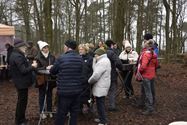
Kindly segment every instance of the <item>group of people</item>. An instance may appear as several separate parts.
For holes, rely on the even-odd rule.
[[[131,82],[134,72],[133,70],[123,70],[123,64],[137,64],[137,70],[135,74],[136,79],[142,82],[141,86],[142,100],[141,104],[145,106],[146,110],[142,113],[146,115],[151,114],[154,110],[155,97],[154,80],[156,69],[158,66],[157,56],[154,50],[154,44],[153,36],[149,34],[144,35],[143,48],[139,56],[134,50],[128,40],[123,40],[123,51],[121,52],[115,50],[115,44],[112,40],[100,41],[98,48],[93,48],[93,44],[82,44],[78,45],[76,41],[72,40],[67,40],[64,44],[64,53],[57,58],[49,51],[49,43],[42,41],[37,41],[38,49],[35,49],[31,41],[27,43],[20,39],[14,39],[14,48],[9,58],[9,63],[12,81],[15,83],[18,95],[15,120],[17,125],[26,125],[27,121],[25,115],[28,97],[28,89],[34,82],[39,89],[39,107],[40,117],[44,120],[47,116],[44,112],[44,104],[45,94],[47,97],[46,102],[47,106],[45,110],[49,112],[48,116],[52,118],[53,117],[52,110],[52,97],[53,88],[57,86],[57,110],[55,120],[55,125],[64,125],[68,113],[70,113],[70,125],[76,125],[78,114],[82,108],[82,112],[88,112],[90,108],[90,99],[95,101],[97,108],[98,117],[93,120],[100,125],[107,125],[107,116],[105,108],[105,97],[108,96],[109,103],[108,107],[108,111],[117,111],[116,100],[117,78],[119,74],[118,74],[117,70],[121,71],[123,75],[124,81],[125,98],[131,98],[134,94],[133,86]],[[36,77],[40,75],[40,70],[49,70],[50,76],[54,79],[53,83],[46,84],[47,81],[43,81],[39,85],[39,81]]]

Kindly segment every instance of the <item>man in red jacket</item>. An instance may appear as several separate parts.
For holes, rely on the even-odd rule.
[[[154,82],[154,78],[156,75],[156,69],[158,66],[158,62],[157,57],[154,51],[153,46],[154,41],[151,39],[147,40],[144,41],[144,42],[142,51],[138,61],[138,71],[137,71],[141,76],[142,80],[141,89],[142,97],[142,101],[144,102],[146,110],[141,114],[147,115],[151,114],[154,110],[155,94]]]

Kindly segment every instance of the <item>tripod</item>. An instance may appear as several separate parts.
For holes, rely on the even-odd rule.
[[[49,77],[50,73],[49,70],[39,70],[38,72],[44,75],[44,80],[46,83],[45,94],[44,101],[41,113],[42,115],[40,115],[40,116],[39,120],[38,125],[40,125],[42,118],[43,113],[44,114],[54,113],[56,112],[50,112],[46,111],[46,104],[47,98],[47,94],[49,87],[49,81],[50,81]]]

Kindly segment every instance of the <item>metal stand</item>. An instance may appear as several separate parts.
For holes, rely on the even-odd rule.
[[[44,78],[46,82],[46,87],[44,101],[43,106],[41,114],[46,114],[53,113],[53,114],[57,112],[49,112],[45,111],[46,107],[47,93],[49,85],[49,82],[48,77],[46,80],[46,76],[47,77],[50,75],[49,70],[40,70],[39,73],[44,74]],[[42,119],[41,115],[38,123],[38,125],[40,125]]]

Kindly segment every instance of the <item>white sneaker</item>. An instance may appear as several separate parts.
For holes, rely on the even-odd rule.
[[[107,125],[107,123],[103,124],[104,123],[100,123],[97,125]]]
[[[46,119],[47,118],[46,114],[41,113],[40,115],[41,119]]]
[[[94,121],[94,122],[99,123],[100,121],[100,119],[99,118],[95,118]]]
[[[49,117],[52,118],[53,118],[53,114],[51,113],[49,113]]]

